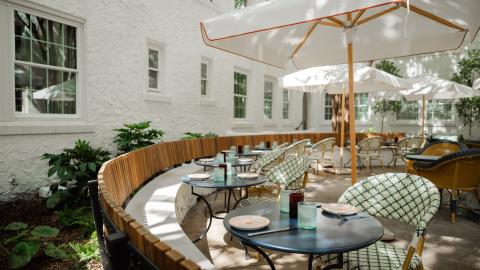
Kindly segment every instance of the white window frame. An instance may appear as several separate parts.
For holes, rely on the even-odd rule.
[[[275,112],[274,108],[275,104],[276,81],[276,80],[274,77],[266,75],[264,79],[263,99],[263,119],[266,121],[271,122],[274,120],[275,116]],[[270,100],[266,99],[265,96],[265,83],[268,82],[272,84],[272,95]],[[271,118],[267,118],[265,114],[265,101],[270,101],[271,110],[270,117]]]
[[[146,51],[146,65],[145,63],[146,70],[145,74],[146,74],[147,93],[166,93],[165,86],[165,44],[163,43],[152,40],[147,40]],[[158,65],[157,69],[153,68],[150,68],[149,63],[149,50],[154,50],[158,52]],[[157,71],[157,88],[150,88],[149,81],[149,70],[153,70]]]
[[[428,100],[426,101],[425,116],[425,121],[432,122],[450,122],[454,121],[455,117],[454,118],[455,114],[454,108],[455,100],[453,99],[450,99],[446,100]],[[448,102],[449,104],[450,102],[451,109],[449,113],[450,117],[449,119],[438,119],[436,118],[428,119],[429,113],[428,108],[437,102],[441,103],[438,105],[443,105]]]
[[[206,64],[207,68],[207,76],[206,78],[202,78],[201,69],[201,65],[200,68],[200,81],[204,80],[205,79],[207,83],[206,84],[206,94],[202,96],[201,89],[201,84],[200,87],[200,96],[205,99],[208,99],[213,97],[213,62],[212,58],[204,56],[202,56],[201,60],[201,64]]]
[[[289,89],[282,89],[282,105],[281,116],[283,121],[290,121],[291,111],[290,101],[291,99],[291,94]],[[287,105],[287,118],[284,117],[284,107],[286,103]],[[285,101],[285,90],[287,93],[287,98]]]
[[[333,95],[326,93],[324,95],[324,106],[323,121],[332,121],[333,115],[333,107],[331,101],[327,106],[327,96],[329,96],[331,100],[332,98],[333,100]],[[332,111],[331,112],[331,118],[329,119],[326,118],[326,115],[328,110]]]
[[[355,121],[363,123],[369,122],[371,118],[371,97],[370,93],[366,92],[362,93],[354,93],[354,105],[355,109],[358,107],[367,107],[367,118],[365,119],[357,119],[357,113],[355,113]],[[360,105],[355,104],[355,95],[357,95],[358,94],[366,94],[367,96],[367,104],[358,104]]]
[[[0,81],[6,82],[6,87],[0,90],[0,134],[30,134],[61,133],[71,133],[90,132],[93,130],[90,125],[86,125],[87,119],[86,111],[87,109],[87,101],[85,77],[85,64],[83,51],[84,45],[84,25],[85,21],[77,17],[61,12],[53,10],[37,4],[25,2],[21,5],[8,1],[0,0],[0,4],[6,6],[6,12],[9,15],[2,18],[6,21],[0,21],[0,37],[7,37],[0,40],[0,62],[5,63],[0,69]],[[76,28],[76,59],[77,63],[76,108],[76,114],[31,114],[19,113],[15,111],[15,81],[14,74],[15,52],[14,23],[14,10],[18,10],[53,21],[72,26]],[[56,129],[48,130],[48,125],[54,125]],[[65,129],[63,125],[68,125]],[[81,129],[83,125],[86,129]]]
[[[249,102],[248,95],[251,81],[250,74],[247,70],[239,68],[234,68],[233,74],[233,87],[232,91],[233,97],[232,101],[233,103],[232,109],[233,107],[233,112],[232,116],[234,120],[239,121],[245,121],[249,119],[249,112],[248,108]],[[239,73],[245,75],[246,75],[246,95],[243,95],[235,94],[235,88],[234,90],[235,84],[235,73]],[[235,106],[234,99],[235,101],[235,96],[245,97],[245,117],[241,118],[239,118],[235,117]]]
[[[455,103],[456,99],[451,100],[452,104],[451,115],[451,119],[443,119],[445,120],[437,119],[428,119],[428,105],[429,103],[427,99],[425,103],[426,108],[425,109],[425,125],[434,126],[455,126],[456,116]],[[417,107],[418,109],[418,119],[399,119],[396,115],[394,125],[397,126],[420,126],[422,117],[422,102],[423,101],[420,100],[416,101],[418,105]]]

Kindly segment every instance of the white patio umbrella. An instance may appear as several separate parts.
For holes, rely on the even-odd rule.
[[[480,91],[476,90],[472,88],[452,81],[434,77],[426,76],[428,77],[420,77],[408,79],[412,85],[411,89],[399,91],[397,95],[402,96],[411,101],[418,100],[422,100],[421,127],[421,136],[424,136],[426,100],[438,100],[453,99],[474,97],[480,95]]]
[[[284,68],[290,60],[298,68],[348,63],[349,77],[349,95],[353,97],[354,90],[353,77],[353,62],[358,62],[454,49],[460,47],[468,32],[472,41],[479,29],[480,19],[478,12],[480,8],[480,0],[461,0],[457,1],[445,0],[361,0],[272,0],[209,19],[201,23],[201,31],[204,42],[209,46],[213,47],[271,65]],[[350,140],[352,144],[351,163],[356,164],[355,142],[354,101],[350,97]],[[356,167],[352,165],[352,182],[356,183]],[[355,42],[355,55],[352,51]]]
[[[280,83],[281,87],[287,89],[298,90],[306,92],[324,92],[330,94],[342,94],[341,111],[341,131],[340,154],[340,168],[343,167],[344,126],[345,105],[344,104],[345,96],[344,98],[345,87],[348,82],[348,67],[345,65],[339,65],[335,66],[331,66],[315,67],[298,71],[287,75],[281,78]],[[406,80],[378,69],[362,64],[354,64],[354,79],[356,92],[367,92],[380,97],[391,96],[402,90],[410,89],[412,86],[410,82]],[[335,170],[336,173],[346,173],[346,171]],[[394,94],[389,94],[391,92]]]
[[[480,78],[476,79],[473,83],[473,84],[472,88],[478,90],[480,90]]]

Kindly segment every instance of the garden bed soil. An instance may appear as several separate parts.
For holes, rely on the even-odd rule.
[[[5,202],[0,202],[0,229],[12,222],[22,222],[32,226],[46,225],[52,227],[59,228],[57,216],[54,211],[47,209],[43,200],[37,196],[21,197],[13,201]],[[45,270],[75,269],[75,260],[55,260],[43,254],[41,250],[26,266],[20,269],[24,270],[28,269]],[[56,245],[68,244],[70,242],[80,242],[85,241],[81,228],[65,228],[61,229],[57,237],[46,239]],[[8,269],[8,255],[3,249],[0,253],[0,269]],[[88,269],[98,270],[102,269],[101,263],[94,262],[89,265]],[[0,230],[0,243],[12,233]]]

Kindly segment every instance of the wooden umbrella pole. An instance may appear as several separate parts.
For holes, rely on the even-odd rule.
[[[351,178],[352,184],[355,184],[357,179],[356,170],[356,166],[357,162],[356,157],[356,144],[355,121],[354,93],[353,55],[353,28],[346,28],[347,41],[348,61],[349,85],[349,125],[350,141],[351,163]]]
[[[426,103],[425,96],[424,94],[422,97],[422,111],[421,134],[420,134],[422,139],[424,139],[425,129],[425,107]]]
[[[340,141],[341,139],[340,146],[340,169],[343,169],[343,164],[344,166],[343,160],[344,154],[345,134],[345,89],[342,90],[341,101],[341,134]]]

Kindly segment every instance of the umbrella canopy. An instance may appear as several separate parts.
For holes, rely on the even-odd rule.
[[[353,62],[359,62],[447,50],[458,48],[469,33],[472,41],[480,28],[480,18],[477,13],[480,8],[480,0],[461,0],[457,1],[445,0],[335,0],[277,0],[262,3],[210,19],[200,23],[202,36],[206,45],[278,67],[285,67],[290,60],[296,67],[305,68],[316,66],[348,63],[349,85],[349,96],[353,97],[354,91]],[[350,120],[351,162],[356,165],[356,145],[354,100],[350,97],[349,102]],[[356,183],[356,166],[352,166],[352,183]],[[355,43],[355,54],[353,50]]]
[[[456,1],[446,0],[412,0],[408,1],[394,0],[338,0],[334,1],[322,0],[281,0],[266,2],[209,19],[201,23],[201,31],[205,44],[278,67],[286,67],[290,58],[298,68],[348,63],[345,52],[346,42],[344,27],[351,27],[355,33],[354,39],[355,49],[352,61],[357,62],[455,49],[461,45],[468,32],[472,41],[480,26],[478,11],[480,7],[480,0],[460,0]],[[350,22],[345,21],[349,12],[352,16]]]
[[[315,67],[298,71],[287,75],[281,78],[280,85],[284,88],[304,91],[307,92],[324,92],[330,94],[342,94],[348,81],[348,67],[345,65],[339,65],[335,66],[331,66]],[[404,79],[375,68],[361,64],[354,64],[354,71],[355,92],[359,93],[364,92],[372,92],[378,96],[391,96],[386,92],[410,89],[412,86],[410,82]]]
[[[480,78],[478,79],[476,79],[473,84],[473,88],[477,90],[480,90]]]
[[[476,96],[480,94],[480,91],[472,89],[472,88],[455,82],[443,79],[436,77],[420,77],[416,78],[408,79],[411,83],[412,87],[407,90],[403,90],[399,92],[399,95],[404,96],[408,100],[420,100],[424,98],[429,100],[436,99],[449,99],[466,98]]]

